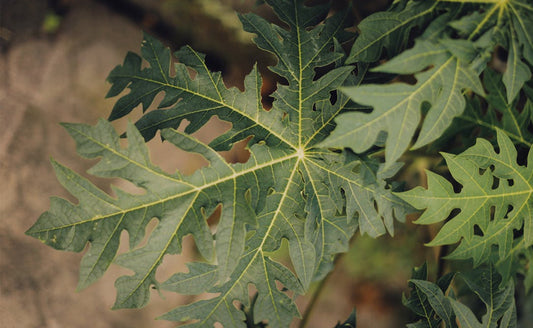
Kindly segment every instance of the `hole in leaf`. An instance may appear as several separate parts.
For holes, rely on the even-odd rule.
[[[342,151],[341,149],[333,148],[328,148],[328,150],[334,153],[335,153],[339,154],[343,152]]]
[[[360,105],[354,105],[355,108],[357,112],[359,112],[367,114],[371,113],[373,111],[373,107],[364,106]]]
[[[515,208],[513,206],[509,204],[507,208],[506,214],[505,214],[504,218],[506,219],[510,218],[509,217],[510,212]]]
[[[461,184],[457,183],[453,183],[453,188],[455,193],[460,193],[462,190],[463,186]]]
[[[530,121],[527,126],[527,128],[528,132],[533,133],[533,122],[531,121]]]
[[[337,97],[337,92],[335,91],[330,91],[330,102],[331,104],[335,104],[337,100],[338,96]]]
[[[226,75],[225,74],[227,70],[227,64],[223,58],[212,53],[206,52],[205,63],[208,69],[212,72],[222,72],[222,75]]]
[[[228,163],[243,163],[247,162],[250,156],[250,153],[247,147],[248,143],[252,136],[250,136],[245,139],[235,143],[232,148],[228,151],[221,151],[220,154]]]
[[[484,236],[483,232],[479,226],[478,225],[474,225],[474,235],[483,237]]]
[[[461,214],[461,209],[457,208],[456,208],[452,210],[448,216],[447,220],[445,221],[448,221],[453,218],[457,216],[460,212]]]
[[[201,208],[203,217],[207,217],[206,221],[209,227],[216,227],[218,224],[222,211],[222,204],[218,204],[213,211],[212,211],[209,216],[206,212],[205,208]]]
[[[289,84],[289,83],[287,79],[281,76],[278,76],[278,84],[286,86],[290,85]]]
[[[508,185],[509,187],[510,185],[510,187],[514,185],[514,179],[507,179]]]
[[[277,88],[277,83],[276,85],[277,80],[273,78],[264,77],[262,78],[261,93],[261,101],[263,108],[267,111],[268,111],[272,108],[275,98],[271,96]]]
[[[314,69],[315,73],[314,78],[313,76],[313,81],[316,81],[335,68],[335,64],[333,63],[330,64],[322,67],[318,67]]]
[[[180,149],[167,141],[163,142],[158,141],[160,140],[157,136],[147,143],[151,152],[151,159],[154,164],[159,167],[165,172],[172,175],[174,172],[178,171],[185,175],[190,175],[200,168],[208,165],[208,162],[200,155],[196,153],[190,153]]]
[[[132,195],[141,195],[146,194],[146,190],[140,187],[129,181],[122,179],[120,179],[115,182],[112,186],[112,190],[111,195],[115,197],[117,197],[125,192]]]
[[[499,186],[500,179],[494,176],[493,177],[493,182],[491,188],[493,190],[497,189]]]
[[[178,272],[188,272],[189,270],[185,264],[199,258],[199,252],[197,248],[192,235],[188,234],[189,235],[184,236],[180,242],[179,247],[183,250],[178,254],[165,254],[163,260],[159,266],[156,272],[155,276],[157,281],[165,281],[171,277],[174,274]],[[172,241],[174,248],[177,244],[177,238]]]
[[[500,60],[504,62],[507,62],[508,58],[508,51],[504,48],[500,46],[499,45],[496,49],[495,53],[495,57]]]

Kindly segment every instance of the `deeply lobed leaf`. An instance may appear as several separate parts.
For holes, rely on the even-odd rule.
[[[100,278],[112,261],[131,270],[134,274],[120,277],[116,282],[117,294],[115,308],[142,307],[148,302],[151,287],[186,293],[210,292],[216,294],[211,298],[178,308],[164,315],[165,319],[179,321],[193,320],[192,327],[206,327],[218,323],[228,327],[244,327],[245,314],[234,302],[253,308],[255,323],[265,320],[273,327],[286,327],[298,311],[293,301],[278,284],[297,294],[305,292],[311,282],[321,278],[331,269],[334,255],[346,250],[350,239],[358,227],[364,233],[376,236],[393,231],[393,217],[401,220],[411,208],[392,193],[385,180],[395,174],[399,166],[384,167],[375,160],[346,151],[336,152],[315,147],[333,128],[332,119],[349,105],[348,98],[335,92],[343,84],[356,85],[363,77],[353,74],[353,66],[343,66],[344,54],[339,43],[349,36],[344,30],[347,11],[334,15],[315,27],[328,13],[328,6],[308,7],[301,1],[268,1],[289,27],[287,31],[251,14],[240,17],[246,30],[256,33],[258,45],[278,56],[279,61],[273,70],[287,79],[289,85],[279,85],[273,107],[269,112],[262,108],[260,99],[261,79],[255,67],[245,79],[245,91],[225,87],[220,75],[207,69],[202,55],[187,47],[176,53],[181,62],[172,68],[170,50],[146,34],[140,53],[149,66],[143,67],[140,56],[129,52],[123,64],[112,71],[108,79],[112,84],[108,96],[116,96],[127,88],[131,91],[118,99],[110,118],[120,118],[141,104],[145,110],[153,104],[156,94],[165,93],[158,109],[150,111],[126,131],[128,147],[119,146],[119,136],[108,122],[102,120],[95,126],[71,124],[64,125],[76,142],[78,152],[84,157],[101,159],[89,172],[99,176],[125,179],[144,189],[144,194],[134,195],[115,189],[116,199],[109,196],[75,173],[59,164],[55,164],[59,180],[79,201],[77,205],[54,198],[49,209],[27,233],[58,249],[80,251],[89,243],[90,247],[83,259],[80,271],[80,289]],[[151,163],[144,141],[154,136],[159,130],[163,139],[184,150],[203,156],[210,164],[189,176],[166,173]],[[189,272],[176,274],[163,283],[156,280],[156,271],[166,255],[180,253],[182,237],[191,233],[201,254],[210,263],[196,262],[189,265]],[[231,129],[207,146],[190,134],[203,126],[214,115],[233,124]],[[216,152],[249,137],[250,158],[246,163],[229,164]],[[287,240],[293,271],[271,259],[271,254],[279,248],[283,239]],[[125,229],[130,237],[130,250],[117,256],[120,235]],[[209,230],[207,219],[218,207],[222,209],[215,235]],[[139,246],[148,223],[153,217],[159,221],[145,245]],[[259,291],[255,302],[250,303],[248,287],[251,283]],[[326,65],[336,66],[318,79],[316,69]],[[184,118],[191,121],[183,133],[175,129]],[[193,78],[188,69],[193,69],[196,74]]]
[[[498,246],[499,259],[505,259],[510,255],[515,230],[523,233],[524,242],[523,247],[529,247],[533,242],[531,208],[532,179],[533,175],[531,167],[517,165],[517,152],[511,141],[503,132],[498,131],[499,152],[496,152],[490,143],[483,139],[477,139],[477,144],[458,155],[443,154],[451,174],[463,188],[456,194],[450,182],[440,176],[428,171],[428,189],[418,187],[410,191],[398,194],[398,196],[417,208],[426,210],[415,223],[422,224],[430,224],[447,220],[453,210],[460,210],[444,224],[435,238],[429,245],[444,245],[453,244],[460,241],[460,246],[448,257],[459,259],[473,258],[476,264],[489,260],[492,246]],[[531,164],[533,152],[530,151],[528,160]],[[474,232],[477,228],[481,232]]]

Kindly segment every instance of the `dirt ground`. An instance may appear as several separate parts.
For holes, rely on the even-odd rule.
[[[190,302],[192,298],[176,295],[166,295],[164,300],[155,293],[146,309],[110,311],[115,298],[114,279],[126,272],[115,266],[98,282],[81,292],[75,292],[81,255],[56,251],[23,234],[49,206],[49,196],[69,197],[56,180],[49,159],[51,157],[81,173],[90,167],[91,163],[81,159],[75,153],[74,144],[58,122],[82,122],[94,124],[99,117],[107,117],[115,99],[103,99],[109,87],[105,79],[110,70],[121,62],[127,51],[138,51],[142,37],[141,28],[97,2],[79,0],[74,3],[61,23],[59,31],[53,35],[30,35],[15,42],[0,53],[0,310],[0,328],[8,327],[35,328],[89,327],[93,328],[146,327],[163,328],[176,326],[166,321],[154,321],[154,318],[183,302]],[[324,310],[311,321],[310,327],[333,327],[336,321],[347,317],[353,305],[348,301],[353,295],[349,288],[341,287],[328,290],[320,307]],[[178,168],[188,170],[201,164],[197,158],[184,158],[182,153],[170,158],[165,147],[152,143],[153,162],[165,164],[167,170]],[[390,319],[370,304],[367,310],[361,309],[358,315],[361,327],[393,327]],[[183,267],[183,262],[175,261],[173,265],[161,268],[164,274]],[[105,190],[109,190],[109,181],[93,180]],[[209,133],[200,132],[199,138],[210,138]],[[220,125],[215,124],[209,129],[220,130]],[[333,280],[346,279],[336,276]]]

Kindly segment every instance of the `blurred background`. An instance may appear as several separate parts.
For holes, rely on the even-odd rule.
[[[109,114],[115,99],[104,99],[109,85],[104,81],[112,68],[121,63],[127,51],[139,51],[143,30],[156,36],[175,51],[186,43],[207,55],[207,64],[211,69],[223,72],[226,85],[242,88],[244,76],[257,60],[265,82],[263,92],[266,96],[275,89],[276,77],[265,68],[276,62],[270,55],[259,50],[251,43],[252,35],[242,32],[236,13],[253,11],[272,21],[278,20],[265,5],[258,6],[253,0],[0,0],[0,327],[45,327],[49,328],[74,327],[102,328],[107,327],[175,327],[174,323],[153,320],[159,315],[183,303],[194,301],[195,297],[153,292],[151,303],[145,309],[110,311],[115,296],[114,279],[128,271],[115,266],[98,282],[85,290],[76,292],[77,274],[81,254],[58,252],[23,234],[49,206],[49,196],[56,195],[73,200],[56,180],[49,161],[51,157],[83,174],[94,162],[81,159],[75,153],[74,144],[58,122],[82,122],[92,124]],[[353,307],[357,307],[358,327],[402,327],[410,318],[401,304],[401,293],[406,291],[411,268],[435,257],[434,251],[421,246],[432,238],[430,228],[412,226],[409,219],[407,225],[396,224],[396,237],[384,236],[375,240],[358,234],[354,237],[350,251],[339,259],[337,267],[325,283],[307,327],[331,327],[347,318]],[[202,158],[187,156],[155,138],[149,144],[153,161],[169,172],[178,169],[189,174],[204,163]],[[166,259],[157,277],[163,279],[176,271],[185,271],[184,262],[195,255],[189,239],[190,248],[182,255]],[[356,21],[388,6],[388,0],[353,1],[353,10]],[[225,129],[226,123],[214,120],[195,134],[201,140],[210,141]],[[242,143],[224,155],[230,161],[241,161],[247,159]],[[424,163],[412,163],[413,184],[417,184]],[[110,191],[110,180],[90,178],[104,190]],[[310,301],[303,297],[297,300],[302,313]],[[123,129],[126,121],[115,122],[117,129]],[[335,7],[346,5],[347,1],[333,1]],[[123,188],[132,188],[119,181],[111,181]]]

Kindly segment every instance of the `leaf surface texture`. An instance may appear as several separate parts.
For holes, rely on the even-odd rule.
[[[94,175],[128,180],[145,191],[136,196],[115,188],[116,197],[111,197],[71,170],[54,161],[58,179],[80,203],[74,204],[54,197],[50,208],[27,233],[58,249],[80,251],[90,244],[81,264],[79,288],[86,287],[100,277],[112,262],[132,270],[133,274],[120,277],[116,282],[117,296],[114,308],[136,308],[148,304],[151,287],[189,294],[212,292],[214,297],[174,309],[161,317],[173,321],[191,321],[190,327],[212,327],[216,322],[228,327],[245,327],[245,314],[234,302],[250,307],[249,285],[254,285],[258,293],[253,305],[254,321],[266,320],[271,327],[286,327],[299,312],[285,288],[297,294],[304,293],[312,281],[323,278],[331,269],[334,255],[346,250],[350,239],[357,229],[372,236],[393,233],[393,218],[402,219],[411,208],[391,192],[385,180],[398,172],[398,165],[386,169],[376,160],[347,151],[335,152],[315,146],[333,129],[332,119],[348,105],[349,99],[335,91],[342,85],[357,85],[362,77],[353,73],[354,66],[343,66],[345,55],[339,44],[351,36],[345,31],[346,12],[333,15],[320,24],[330,10],[327,6],[306,7],[302,1],[268,1],[280,18],[288,25],[288,30],[271,24],[254,14],[241,15],[241,20],[245,29],[256,34],[256,45],[278,56],[278,64],[271,69],[289,81],[287,85],[279,85],[274,95],[273,108],[268,111],[261,106],[261,78],[256,68],[245,78],[245,91],[225,87],[220,74],[209,71],[202,55],[187,46],[175,53],[180,62],[171,66],[171,52],[150,35],[145,35],[140,56],[131,52],[109,76],[112,86],[107,96],[120,95],[109,119],[122,118],[140,104],[146,112],[160,92],[165,94],[157,109],[148,111],[135,125],[129,124],[126,133],[128,147],[121,147],[119,134],[103,119],[95,126],[67,123],[65,127],[75,141],[80,156],[101,159],[89,172]],[[145,144],[159,130],[164,140],[185,151],[202,155],[210,164],[190,175],[169,174],[152,164]],[[181,253],[182,237],[191,235],[206,262],[188,263],[189,272],[176,274],[161,283],[156,278],[156,271],[166,255]],[[230,129],[208,145],[191,136],[214,115],[233,124]],[[229,149],[235,142],[249,138],[250,159],[246,163],[228,164],[217,151]],[[271,254],[280,248],[282,241],[287,239],[292,269],[273,260]],[[117,256],[121,231],[128,231],[130,250]],[[217,208],[222,208],[215,234],[208,228],[207,220]],[[154,217],[159,222],[144,245],[139,246],[144,237],[146,226]],[[334,64],[332,70],[318,78],[315,69]],[[184,118],[191,122],[182,133],[177,128]]]

